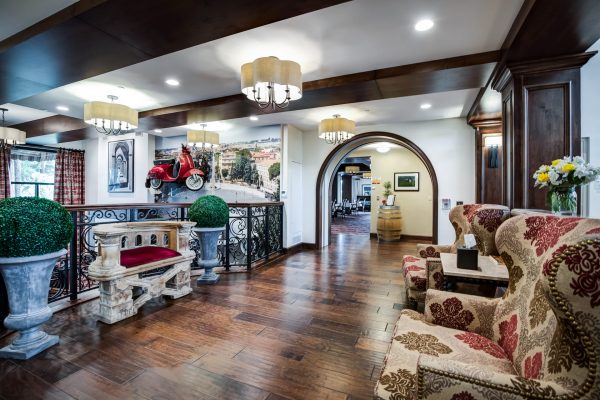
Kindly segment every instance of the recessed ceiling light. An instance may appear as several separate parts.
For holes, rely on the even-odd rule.
[[[60,111],[69,111],[69,107],[61,105],[57,106],[56,105],[56,109]]]
[[[157,133],[162,133],[162,130],[160,129],[154,129],[154,132]]]
[[[431,108],[431,104],[427,103],[424,103],[420,105],[420,108],[423,109],[429,109]]]
[[[384,146],[380,146],[382,147],[377,147],[376,150],[380,153],[385,153],[389,152],[390,148],[391,147]]]
[[[248,118],[252,121],[258,121],[259,118],[256,116],[251,116]]]
[[[173,86],[179,86],[180,84],[180,82],[178,80],[174,79],[168,79],[164,82],[168,85]]]
[[[424,20],[420,20],[415,24],[414,29],[417,31],[426,31],[430,29],[434,26],[434,22],[432,20],[426,19],[422,19]]]

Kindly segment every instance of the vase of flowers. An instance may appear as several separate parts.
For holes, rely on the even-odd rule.
[[[535,182],[535,186],[541,188],[548,188],[548,202],[552,212],[557,215],[569,216],[573,216],[577,215],[577,197],[576,188],[594,181],[600,174],[600,168],[592,166],[581,157],[567,157],[560,159],[553,160],[551,165],[544,165],[540,166],[533,176]]]

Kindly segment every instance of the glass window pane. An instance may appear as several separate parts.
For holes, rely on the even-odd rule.
[[[35,195],[35,185],[31,184],[13,184],[12,187],[11,195],[14,197],[34,197]]]
[[[52,200],[54,199],[54,185],[40,185],[39,188],[39,197],[44,198],[46,198]]]

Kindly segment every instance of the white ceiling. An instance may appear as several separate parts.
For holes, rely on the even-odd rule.
[[[0,108],[4,108],[8,110],[5,114],[5,120],[7,126],[21,123],[43,118],[49,117],[56,114],[40,110],[30,108],[15,104],[7,103],[0,106]]]
[[[81,118],[85,101],[104,100],[108,94],[118,95],[121,102],[139,110],[145,110],[240,93],[239,70],[241,64],[260,56],[272,55],[297,61],[301,64],[305,81],[382,68],[499,49],[524,0],[356,0],[247,31],[49,91],[17,102],[22,105]],[[348,106],[358,113],[357,121],[381,122],[385,121],[422,120],[420,110],[412,111],[414,103],[422,100],[406,98],[364,103],[373,109],[368,116],[360,114],[356,105]],[[430,119],[460,116],[473,100],[472,91],[457,91],[431,95],[440,101],[440,106],[433,105]],[[342,107],[325,107],[324,109],[300,111],[261,117],[259,122],[292,123],[302,126],[313,126],[317,114],[329,116]],[[414,23],[423,18],[431,18],[436,24],[430,31],[418,32],[413,29]],[[167,86],[164,82],[166,78],[177,78],[182,84],[177,87]],[[56,110],[57,105],[69,106],[70,112],[61,112]]]
[[[0,0],[0,41],[5,39],[48,17],[72,4],[77,2],[77,0]]]

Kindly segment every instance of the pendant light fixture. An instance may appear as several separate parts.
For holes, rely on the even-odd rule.
[[[98,132],[108,136],[121,134],[134,129],[138,127],[138,112],[124,105],[113,102],[119,99],[117,96],[109,95],[110,103],[106,102],[95,101],[84,104],[84,121],[89,124],[94,125]]]
[[[5,112],[9,110],[5,108],[0,108],[0,110],[2,113],[2,118],[0,128],[0,146],[4,146],[6,144],[12,145],[19,144],[24,144],[26,139],[26,133],[17,129],[8,127],[5,126]]]
[[[345,118],[341,118],[339,114],[335,114],[332,118],[322,120],[319,125],[319,138],[324,139],[329,144],[341,144],[355,135],[355,122]]]
[[[196,147],[200,147],[209,149],[216,148],[220,144],[219,139],[219,133],[211,131],[206,131],[206,124],[201,124],[202,130],[191,130],[187,131],[187,140],[188,144],[191,144]]]
[[[258,58],[251,63],[243,64],[241,68],[241,85],[242,93],[249,99],[256,102],[261,109],[270,108],[286,108],[290,102],[302,98],[302,77],[301,68],[299,64],[293,61],[285,60],[280,60],[275,56]]]

